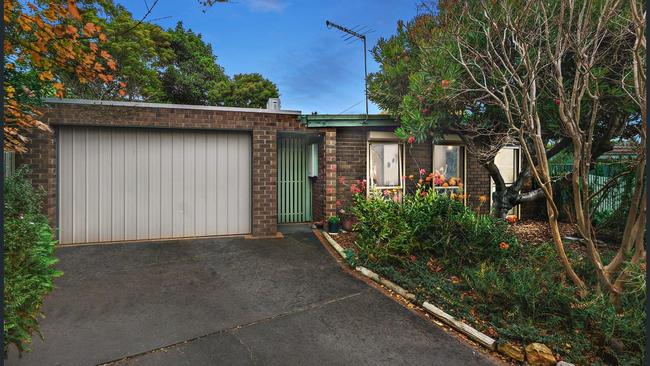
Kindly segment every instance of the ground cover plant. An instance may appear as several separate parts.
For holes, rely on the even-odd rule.
[[[53,234],[46,217],[41,213],[41,205],[44,194],[42,190],[35,189],[28,178],[28,171],[24,166],[6,179],[4,189],[5,204],[4,237],[5,248],[4,263],[5,272],[4,281],[4,352],[5,358],[10,344],[15,345],[20,352],[28,351],[33,332],[39,333],[38,320],[42,315],[41,310],[44,296],[52,291],[54,278],[62,274],[52,267],[57,261],[54,255],[55,242]]]
[[[356,193],[351,211],[359,220],[355,227],[356,239],[353,250],[347,250],[351,264],[364,266],[403,286],[422,300],[426,300],[503,342],[508,342],[524,346],[533,342],[545,343],[562,359],[579,364],[641,364],[645,356],[645,265],[635,265],[629,284],[631,291],[625,293],[618,309],[604,295],[595,293],[583,298],[578,297],[578,290],[563,272],[551,242],[538,243],[520,242],[508,229],[509,222],[486,215],[479,215],[470,208],[463,205],[464,195],[435,190],[425,185],[418,185],[416,191],[397,200],[379,192],[371,192],[368,197]],[[584,250],[569,250],[568,254],[579,274],[595,284],[594,272]]]

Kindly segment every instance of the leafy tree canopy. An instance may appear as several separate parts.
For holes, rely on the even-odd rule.
[[[104,46],[114,57],[118,66],[116,70],[116,76],[126,85],[122,88],[125,92],[124,96],[114,88],[106,88],[96,83],[80,84],[75,82],[74,77],[69,80],[71,96],[82,98],[97,99],[111,99],[144,100],[154,102],[166,101],[166,96],[159,75],[162,68],[169,64],[175,56],[170,44],[171,35],[157,25],[146,22],[140,22],[134,19],[129,11],[122,6],[108,2],[105,6],[92,12],[95,22],[102,25],[109,38]]]
[[[116,63],[111,54],[104,49],[107,38],[105,30],[88,15],[94,7],[85,2],[78,4],[74,0],[45,2],[41,1],[24,1],[4,0],[4,7],[4,109],[4,145],[6,150],[24,151],[30,129],[35,127],[44,130],[49,130],[48,126],[40,121],[40,111],[41,97],[52,96],[64,97],[66,89],[66,82],[71,76],[81,84],[93,82],[120,90],[120,85],[115,77]]]
[[[170,37],[170,44],[175,56],[162,73],[161,78],[167,101],[175,103],[190,104],[208,104],[208,91],[216,87],[219,82],[228,81],[223,68],[216,63],[216,57],[213,53],[211,45],[204,42],[200,34],[196,34],[190,29],[183,29],[182,22],[178,22],[175,28],[168,30]]]
[[[258,73],[250,74],[237,74],[231,79],[225,82],[220,82],[215,89],[209,91],[209,98],[211,103],[219,105],[255,108],[264,108],[269,98],[276,98],[280,95],[278,89],[275,84]]]

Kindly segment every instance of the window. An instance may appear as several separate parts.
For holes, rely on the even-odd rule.
[[[499,151],[495,157],[495,164],[498,168],[504,180],[506,187],[507,187],[514,183],[520,171],[520,156],[518,147],[504,147]],[[519,216],[519,205],[508,211],[508,215],[514,215]],[[491,178],[491,193],[493,193],[496,188],[493,180]]]
[[[464,159],[465,159],[463,146],[455,145],[433,145],[433,172],[442,175],[447,182],[456,183],[443,188],[458,188],[458,184],[464,180]]]
[[[369,160],[368,164],[369,188],[384,189],[389,189],[402,188],[401,179],[403,169],[402,164],[402,149],[400,144],[396,142],[369,142]]]

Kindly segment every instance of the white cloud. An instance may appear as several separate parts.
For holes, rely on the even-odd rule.
[[[286,3],[280,0],[247,0],[246,3],[249,8],[253,11],[260,12],[274,12],[279,13],[283,11],[287,5]]]

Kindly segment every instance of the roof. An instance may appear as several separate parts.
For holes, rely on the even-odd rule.
[[[351,127],[368,126],[373,127],[386,126],[395,127],[399,126],[399,122],[397,121],[389,115],[383,114],[373,114],[369,115],[361,114],[335,114],[313,114],[309,115],[303,115],[300,117],[301,121],[311,128],[328,127]]]
[[[193,110],[208,110],[234,112],[259,113],[285,114],[300,115],[301,111],[285,110],[275,110],[256,108],[227,107],[223,106],[190,105],[180,104],[153,103],[143,102],[121,101],[98,100],[80,99],[71,99],[45,98],[43,102],[53,104],[64,104],[87,105],[118,106],[148,108],[190,109]]]

